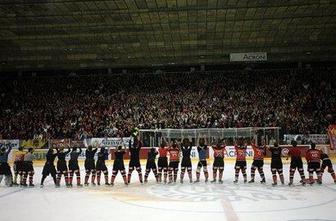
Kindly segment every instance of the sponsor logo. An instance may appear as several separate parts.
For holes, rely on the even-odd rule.
[[[288,156],[289,150],[288,148],[283,148],[282,151],[281,151],[283,156]]]

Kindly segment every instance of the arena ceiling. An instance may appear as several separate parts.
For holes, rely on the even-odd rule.
[[[142,66],[203,64],[221,64],[229,62],[229,52],[267,52],[269,61],[303,61],[336,60],[336,0],[330,0],[85,0],[0,0],[0,70],[12,70],[85,68],[92,67],[98,68]]]

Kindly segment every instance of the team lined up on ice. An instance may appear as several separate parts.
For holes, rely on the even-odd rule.
[[[205,180],[207,183],[209,178],[207,160],[207,149],[209,148],[204,138],[199,139],[199,146],[197,147],[199,158],[196,171],[196,180],[193,181],[191,157],[191,153],[192,147],[189,140],[185,138],[182,143],[174,142],[167,146],[167,142],[163,141],[158,149],[153,148],[148,152],[144,182],[147,182],[150,171],[153,172],[157,182],[172,183],[177,181],[179,165],[181,169],[180,178],[180,182],[183,183],[185,173],[187,171],[190,183],[195,183],[200,182],[201,169],[203,169]],[[130,183],[133,170],[137,170],[140,183],[143,183],[143,179],[139,155],[142,144],[136,136],[133,143],[129,145],[130,160],[127,177],[124,162],[124,155],[126,152],[126,148],[119,146],[114,152],[115,156],[110,183],[109,182],[108,170],[104,160],[107,159],[108,152],[103,146],[99,149],[97,162],[94,157],[99,148],[88,147],[85,153],[85,175],[84,184],[89,186],[89,179],[91,175],[91,185],[100,185],[101,175],[104,174],[105,185],[114,185],[115,178],[120,171],[126,186]],[[56,153],[53,147],[49,149],[46,155],[46,161],[42,171],[41,188],[47,176],[51,175],[56,187],[60,186],[61,179],[63,175],[67,187],[72,187],[74,175],[76,175],[77,185],[82,187],[80,169],[78,163],[78,158],[82,151],[80,148],[75,147],[66,151],[62,148],[56,148]],[[305,179],[303,164],[301,156],[301,150],[294,141],[293,146],[289,151],[287,157],[291,156],[290,168],[289,185],[293,185],[294,174],[297,169],[301,177],[301,182],[304,186],[307,182],[314,184],[313,173],[317,173],[317,183],[321,184],[324,170],[328,166],[328,171],[336,184],[336,179],[332,164],[327,154],[315,148],[315,144],[311,144],[311,148],[307,151],[305,156],[308,166],[309,179]],[[29,176],[29,186],[34,186],[33,181],[34,172],[33,163],[33,148],[28,149],[28,152],[23,151],[22,147],[15,153],[14,168],[14,178],[8,161],[8,156],[12,147],[3,147],[0,151],[0,183],[5,175],[7,186],[18,185],[25,187],[27,186],[27,179]],[[284,184],[283,166],[281,157],[282,155],[282,149],[276,143],[271,148],[263,144],[258,145],[252,140],[251,144],[254,153],[253,162],[251,166],[251,179],[249,183],[255,182],[255,172],[257,169],[261,177],[261,184],[266,182],[263,170],[264,159],[266,148],[271,152],[271,169],[273,181],[272,186],[277,185],[277,173],[282,184]],[[213,172],[213,178],[212,183],[218,182],[223,183],[224,162],[225,150],[225,140],[212,145],[214,153]],[[247,143],[241,142],[235,144],[236,157],[235,170],[235,178],[234,183],[238,182],[239,174],[241,171],[245,184],[247,181],[247,174],[246,153]],[[70,159],[68,163],[66,161],[66,156],[70,153]],[[158,167],[156,164],[156,156],[159,155],[158,160]],[[58,159],[56,167],[54,163],[56,156]],[[181,165],[180,163],[180,155],[182,155]],[[19,175],[19,184],[17,181]]]

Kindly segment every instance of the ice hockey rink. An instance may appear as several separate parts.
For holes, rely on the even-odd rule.
[[[154,177],[151,173],[148,184],[139,184],[136,171],[133,172],[132,183],[125,187],[119,173],[114,187],[97,186],[65,188],[63,184],[62,188],[55,188],[51,177],[47,178],[44,189],[39,187],[42,166],[39,162],[35,169],[34,188],[5,187],[3,181],[0,185],[0,206],[1,220],[5,221],[20,220],[49,221],[70,220],[74,221],[97,220],[140,220],[152,221],[189,220],[227,220],[232,221],[263,220],[267,221],[272,220],[302,221],[307,220],[336,220],[334,208],[336,204],[336,187],[329,173],[325,172],[322,185],[304,186],[299,185],[299,173],[295,174],[295,184],[292,188],[288,186],[288,163],[284,163],[286,185],[271,186],[271,175],[268,162],[264,167],[267,180],[266,184],[259,184],[260,178],[258,172],[256,176],[256,182],[252,184],[244,184],[241,176],[238,184],[233,184],[234,175],[233,166],[234,162],[230,161],[225,164],[224,184],[218,184],[204,183],[203,173],[201,182],[196,184],[189,184],[186,176],[183,184],[158,184],[154,181]],[[210,181],[212,178],[212,171],[209,165],[209,169]],[[111,173],[111,162],[109,162],[109,176]],[[82,181],[85,173],[82,169]],[[195,161],[193,174],[195,178]],[[250,174],[248,165],[248,179]]]

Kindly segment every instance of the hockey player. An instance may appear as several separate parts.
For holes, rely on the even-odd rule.
[[[13,167],[14,171],[14,176],[13,185],[17,186],[18,185],[17,180],[18,174],[19,176],[19,183],[22,184],[23,178],[23,172],[24,156],[26,153],[27,152],[23,151],[23,147],[21,145],[15,153],[14,151],[14,163]]]
[[[142,173],[140,161],[139,156],[142,144],[139,138],[139,136],[136,136],[135,135],[133,144],[132,144],[130,139],[129,144],[129,149],[130,157],[128,175],[128,183],[130,183],[133,170],[136,169],[138,173],[140,183],[143,183]]]
[[[91,184],[93,185],[97,185],[95,184],[96,170],[95,165],[95,161],[94,157],[97,151],[97,148],[94,148],[90,145],[87,149],[85,153],[86,158],[85,161],[85,169],[86,171],[85,180],[84,184],[87,186],[89,185],[88,181],[91,173]]]
[[[320,164],[322,151],[316,149],[316,144],[312,142],[311,147],[309,150],[307,150],[305,157],[307,161],[308,167],[309,179],[309,183],[312,185],[314,182],[313,175],[314,171],[317,175],[317,182],[318,184],[322,184],[321,175],[321,166]]]
[[[108,156],[108,150],[105,149],[105,147],[101,147],[100,150],[100,152],[98,152],[98,158],[96,163],[97,177],[97,184],[100,185],[101,172],[102,173],[104,174],[105,181],[105,185],[110,185],[108,181],[108,170],[105,163],[105,160]]]
[[[226,150],[225,149],[225,144],[221,145],[218,143],[219,144],[214,144],[212,147],[214,152],[213,173],[213,179],[211,182],[211,183],[215,183],[217,180],[217,170],[219,171],[218,178],[219,183],[222,184],[223,182],[222,177],[223,179],[224,165],[224,158]]]
[[[76,174],[77,184],[78,187],[82,187],[81,181],[80,170],[78,162],[78,158],[82,152],[82,150],[81,148],[73,147],[71,152],[70,155],[70,159],[68,163],[69,171],[69,186],[72,187],[72,185],[74,174]],[[76,150],[80,149],[79,150],[79,151]]]
[[[49,174],[51,174],[52,177],[54,182],[55,186],[57,186],[56,171],[55,164],[54,166],[54,161],[57,155],[57,151],[55,154],[53,148],[49,148],[49,149],[46,155],[46,161],[42,171],[42,175],[41,182],[40,186],[43,187],[44,185],[44,181]]]
[[[126,173],[124,164],[124,160],[123,158],[125,153],[125,149],[121,146],[120,147],[119,145],[114,153],[115,157],[113,165],[113,168],[111,181],[111,185],[114,185],[114,182],[117,175],[119,171],[120,171],[123,178],[125,186],[126,185],[128,185],[128,181],[126,177]]]
[[[192,148],[192,147],[188,138],[184,138],[181,147],[182,155],[181,170],[180,179],[180,183],[183,183],[184,175],[186,170],[187,170],[189,179],[189,182],[192,183],[192,165],[190,156]]]
[[[8,186],[12,186],[12,174],[11,169],[8,163],[8,156],[12,149],[11,145],[8,145],[6,149],[6,145],[2,147],[1,146],[0,153],[0,184],[2,180],[5,175],[5,185]]]
[[[322,162],[321,169],[321,180],[323,175],[323,174],[326,167],[328,167],[328,170],[327,170],[331,175],[333,179],[335,184],[336,184],[336,177],[333,167],[331,160],[330,160],[328,155],[322,152],[321,157]]]
[[[155,162],[156,156],[158,153],[155,148],[151,148],[149,152],[148,153],[147,161],[146,166],[146,170],[144,178],[144,182],[147,183],[148,181],[148,177],[151,170],[153,171],[156,180],[158,183],[159,179],[158,181],[157,167]]]
[[[176,182],[177,178],[179,162],[180,158],[180,150],[178,145],[176,141],[174,141],[172,145],[168,150],[170,158],[169,156],[169,160],[168,170],[169,178],[169,183]]]
[[[256,169],[257,169],[259,173],[262,180],[259,182],[264,183],[265,183],[265,176],[263,170],[264,161],[265,149],[265,145],[259,146],[256,145],[254,140],[253,139],[251,144],[254,153],[253,160],[251,168],[251,181],[250,179],[249,183],[254,183],[255,179],[255,173]]]
[[[65,157],[70,153],[71,149],[70,148],[65,152],[63,147],[59,149],[55,149],[57,150],[57,159],[58,157],[57,166],[57,185],[55,185],[59,188],[61,180],[63,174],[65,181],[67,187],[70,187],[69,182],[69,178],[68,173],[69,173]]]
[[[167,181],[168,164],[168,160],[167,156],[168,148],[166,147],[166,143],[167,142],[163,141],[160,146],[159,150],[158,169],[158,174],[159,182],[162,182],[162,171],[164,175],[164,183],[168,182]]]
[[[33,148],[29,148],[27,153],[24,156],[23,173],[23,179],[21,184],[24,188],[25,187],[27,186],[26,182],[27,180],[28,175],[29,177],[29,187],[33,187],[34,186],[33,181],[34,170],[33,165],[33,158],[34,160],[33,152]]]
[[[278,185],[277,184],[277,177],[276,173],[278,173],[281,183],[282,184],[284,184],[283,167],[283,165],[281,157],[282,149],[283,148],[279,147],[278,143],[274,143],[274,145],[273,147],[269,147],[268,149],[271,153],[271,169],[273,181],[272,186]]]
[[[236,155],[235,172],[235,178],[234,183],[238,183],[239,172],[241,171],[244,179],[244,183],[248,182],[247,181],[246,166],[246,148],[247,148],[246,144],[240,144],[239,147],[236,143],[235,146]]]
[[[207,160],[207,152],[208,148],[205,142],[205,140],[204,138],[200,138],[199,142],[199,146],[197,148],[199,157],[199,161],[197,165],[196,174],[196,179],[195,183],[200,182],[200,175],[202,167],[203,167],[203,171],[205,178],[205,182],[208,182],[208,177]]]
[[[287,161],[289,156],[291,157],[290,170],[290,181],[288,185],[290,186],[293,185],[294,174],[296,169],[298,169],[298,171],[301,177],[301,181],[302,185],[305,185],[305,178],[303,166],[301,155],[301,151],[300,148],[297,147],[297,142],[295,141],[292,142],[292,148],[288,151]]]

